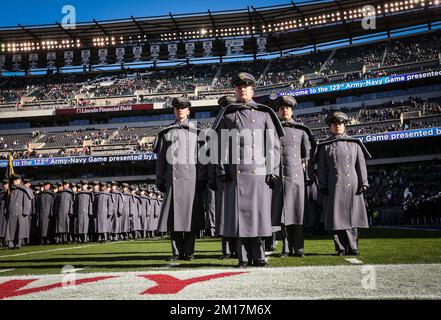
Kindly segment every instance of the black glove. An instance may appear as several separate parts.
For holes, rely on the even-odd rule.
[[[160,183],[156,185],[158,186],[157,187],[158,191],[165,193],[166,192],[166,188],[165,184],[161,183]]]
[[[320,193],[322,193],[324,195],[329,195],[329,190],[326,188],[321,188],[319,189]]]
[[[208,184],[208,185],[211,190],[213,191],[217,191],[217,186],[215,182],[211,183]]]
[[[266,184],[271,188],[269,189],[274,189],[276,178],[277,180],[276,176],[275,176],[271,174],[267,175],[266,174],[265,180]]]
[[[231,178],[229,174],[225,174],[218,176],[220,181],[225,182],[230,182],[231,180]]]
[[[363,186],[359,187],[356,193],[356,195],[361,195],[361,194],[366,192],[368,189],[368,187],[366,186]]]

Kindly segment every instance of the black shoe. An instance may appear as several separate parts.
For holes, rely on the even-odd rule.
[[[348,254],[349,255],[358,256],[359,254],[358,250],[350,250]]]
[[[174,255],[166,259],[166,261],[178,261],[180,259],[179,255]]]
[[[227,254],[225,255],[221,255],[218,259],[222,260],[226,259],[230,259],[231,257],[231,255]]]
[[[303,252],[297,252],[293,255],[296,257],[300,257],[303,258],[305,256]]]
[[[239,264],[235,267],[240,268],[246,268],[248,267],[248,263],[246,262],[239,262]]]
[[[190,254],[192,255],[186,255],[184,259],[187,261],[191,261],[195,259],[194,256],[195,255]]]
[[[282,253],[281,256],[281,258],[287,258],[288,256],[288,254],[286,253]]]
[[[335,254],[338,256],[344,256],[345,254],[345,252],[343,251],[339,251]]]
[[[253,266],[260,267],[265,267],[267,266],[267,262],[264,260],[258,260],[253,262]]]

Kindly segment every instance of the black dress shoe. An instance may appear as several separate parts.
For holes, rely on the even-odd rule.
[[[282,253],[281,256],[281,258],[287,258],[288,256],[288,254],[286,253]]]
[[[293,255],[296,257],[300,257],[303,258],[305,256],[303,252],[297,252]]]
[[[259,267],[263,267],[267,266],[267,262],[264,260],[258,260],[253,262],[253,266]]]
[[[344,256],[345,254],[345,252],[343,251],[339,251],[335,254],[338,256]]]
[[[221,255],[218,259],[222,260],[226,259],[230,259],[231,257],[231,255],[227,254],[225,255]]]
[[[239,262],[239,264],[235,267],[240,268],[246,268],[248,267],[248,263],[246,262]]]
[[[178,261],[180,257],[178,256],[180,255],[174,255],[166,259],[166,261]]]
[[[350,250],[348,254],[349,255],[356,256],[360,255],[359,254],[358,250]]]
[[[191,261],[195,259],[194,256],[195,255],[186,255],[184,259],[187,261]]]

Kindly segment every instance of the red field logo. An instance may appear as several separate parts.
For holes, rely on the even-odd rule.
[[[232,276],[242,274],[247,272],[225,272],[191,278],[182,280],[172,276],[164,274],[155,274],[139,275],[138,277],[150,280],[156,282],[156,285],[138,294],[143,295],[149,294],[151,295],[158,294],[176,294],[178,293],[191,284],[208,281],[214,279]],[[22,288],[40,279],[36,278],[37,279],[15,280],[10,280],[0,284],[0,299],[4,299],[14,297],[21,296],[34,293],[38,293],[67,286],[65,282],[60,282],[49,285],[26,289]],[[93,283],[105,280],[118,278],[118,276],[102,276],[98,277],[94,277],[77,280],[69,284],[71,287],[89,283]]]

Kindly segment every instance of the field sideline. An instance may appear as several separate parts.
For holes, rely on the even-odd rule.
[[[16,250],[0,249],[0,298],[27,299],[148,299],[164,298],[169,299],[260,299],[386,298],[441,299],[441,231],[388,228],[374,228],[360,231],[360,255],[356,257],[351,256],[335,257],[333,242],[329,236],[314,237],[305,241],[305,258],[280,258],[281,244],[279,240],[277,251],[268,256],[269,268],[234,269],[238,259],[218,260],[221,248],[220,239],[207,238],[196,240],[195,260],[170,263],[164,260],[170,255],[170,241],[165,238],[108,243],[104,244],[32,246]],[[71,288],[55,288],[56,284],[70,275],[62,272],[65,267],[74,269],[77,285]],[[368,289],[362,289],[363,278],[370,269],[362,269],[367,266],[374,267],[375,286]],[[248,287],[248,295],[243,295],[243,286]],[[164,289],[160,281],[173,286]],[[91,276],[94,283],[82,284],[88,282]],[[266,284],[265,291],[257,290]]]

